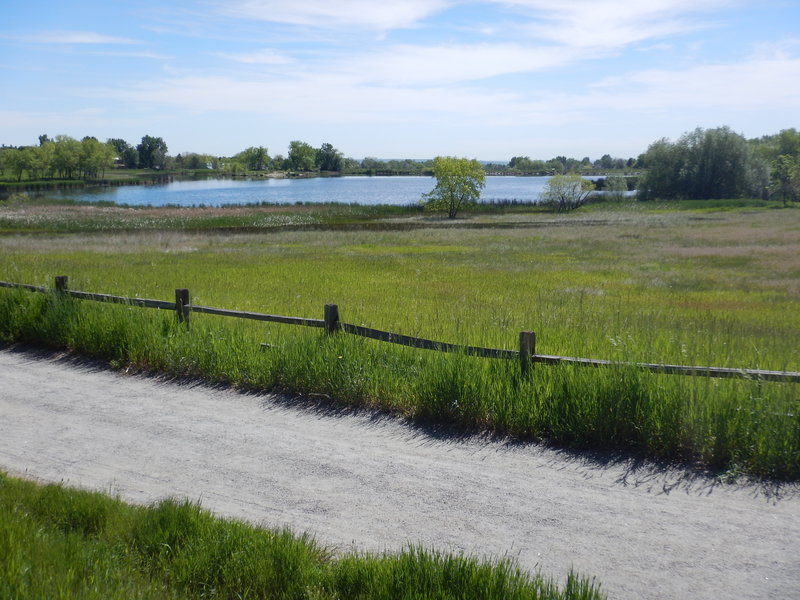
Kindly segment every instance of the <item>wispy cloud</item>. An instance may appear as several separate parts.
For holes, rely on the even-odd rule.
[[[4,108],[26,111],[61,105],[63,120],[84,126],[76,107],[106,106],[108,122],[133,118],[149,131],[156,124],[175,134],[177,145],[188,148],[188,140],[245,146],[252,142],[254,120],[276,136],[329,135],[344,148],[358,134],[364,152],[396,154],[397,139],[404,139],[413,153],[453,152],[470,144],[480,154],[502,148],[518,153],[533,138],[548,146],[583,148],[593,136],[597,147],[611,153],[622,136],[638,138],[624,143],[632,154],[660,135],[674,135],[674,129],[723,124],[760,128],[757,134],[769,133],[774,123],[790,127],[800,100],[800,39],[790,23],[797,22],[797,2],[766,0],[757,6],[742,0],[651,0],[634,4],[626,0],[400,0],[381,3],[374,0],[303,0],[205,0],[200,3],[167,3],[157,0],[139,0],[135,3],[111,3],[103,14],[60,14],[41,19],[22,1],[0,35],[5,65],[0,68],[16,90],[6,95]],[[219,126],[219,136],[196,126],[199,114]],[[45,98],[58,78],[63,79],[58,98],[47,103],[30,100]],[[158,70],[129,58],[162,60]],[[36,119],[25,121],[25,131],[39,132]]]
[[[126,58],[141,58],[155,60],[169,60],[174,58],[174,56],[145,51],[139,52],[111,51],[99,50],[97,51],[85,51],[81,54],[100,56],[108,56]]]
[[[505,44],[460,44],[429,46],[398,45],[382,48],[368,55],[353,57],[331,69],[338,72],[347,72],[354,78],[366,83],[410,86],[427,85],[443,85],[477,81],[503,75],[532,72],[563,66],[576,58],[575,54],[552,46],[534,46],[511,43]]]
[[[786,59],[800,53],[800,37],[792,37],[778,40],[772,40],[760,43],[755,46],[752,54],[754,58],[763,59]]]
[[[48,31],[30,34],[12,35],[8,35],[2,36],[8,39],[30,43],[45,44],[86,44],[90,45],[105,44],[112,44],[131,45],[140,44],[141,42],[131,38],[111,36],[95,32],[77,31]]]
[[[265,48],[254,52],[242,53],[216,53],[216,55],[236,62],[247,64],[282,65],[289,64],[294,62],[292,58],[277,50],[269,48]]]
[[[341,0],[335,3],[328,0],[305,0],[301,2],[287,2],[283,0],[233,0],[218,4],[218,11],[229,16],[326,29],[335,28],[389,30],[415,26],[429,16],[437,13],[453,3],[446,0],[406,0],[402,2],[376,2],[372,0]]]
[[[357,80],[352,74],[318,73],[287,78],[238,78],[231,76],[179,76],[141,84],[132,89],[91,91],[91,96],[113,96],[123,100],[202,113],[220,111],[269,114],[292,120],[301,114],[306,121],[325,122],[335,113],[339,122],[401,122],[406,119],[434,121],[444,118],[476,120],[500,124],[523,123],[527,125],[590,121],[604,111],[638,113],[700,109],[752,111],[789,108],[800,105],[800,58],[759,59],[753,58],[742,62],[700,66],[686,70],[642,70],[603,80],[576,92],[540,91],[536,89],[508,91],[472,86],[464,82],[456,84],[429,82],[415,86],[387,82],[376,85]]]
[[[754,58],[739,63],[704,65],[685,70],[647,70],[632,73],[603,82],[602,89],[586,96],[587,105],[640,111],[693,108],[751,110],[766,110],[790,108],[800,106],[800,58],[778,58],[774,59]]]
[[[646,2],[632,3],[627,0],[579,0],[567,2],[560,0],[494,0],[499,4],[506,5],[530,20],[520,26],[537,38],[568,46],[586,48],[620,48],[631,44],[659,38],[678,33],[686,33],[714,26],[715,21],[708,21],[697,18],[698,14],[708,13],[735,2],[731,0],[654,0]]]

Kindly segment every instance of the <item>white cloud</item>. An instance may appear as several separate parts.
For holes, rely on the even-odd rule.
[[[307,122],[328,122],[334,114],[337,122],[390,122],[394,124],[409,121],[419,121],[466,116],[470,118],[485,118],[514,103],[514,96],[505,93],[453,87],[433,86],[419,89],[393,86],[365,86],[335,75],[321,76],[293,80],[269,81],[238,80],[230,77],[190,76],[166,79],[140,85],[132,89],[116,90],[92,90],[86,93],[93,98],[106,97],[139,105],[154,106],[156,110],[171,108],[200,114],[210,112],[238,112],[250,114],[271,114],[290,121],[300,118]]]
[[[157,60],[168,60],[174,58],[174,56],[166,55],[147,51],[137,52],[109,51],[86,51],[82,54],[105,56],[110,56],[126,58],[141,58]]]
[[[327,0],[304,0],[300,2],[288,2],[284,0],[236,0],[219,4],[219,11],[230,16],[296,25],[308,26],[327,29],[373,29],[383,31],[400,28],[413,27],[429,16],[442,10],[452,3],[445,0],[407,0],[400,2],[377,2],[373,0],[341,0],[334,2]]]
[[[218,53],[217,55],[234,61],[246,64],[258,64],[281,65],[293,63],[293,61],[290,57],[274,49],[266,48],[258,51],[246,53]]]
[[[22,35],[4,36],[8,39],[12,39],[25,42],[45,44],[119,44],[125,45],[138,44],[142,42],[128,38],[111,36],[94,32],[76,31],[49,31],[34,34]]]
[[[648,110],[673,107],[716,108],[747,110],[766,110],[800,106],[800,58],[785,58],[769,60],[755,58],[741,63],[705,65],[682,71],[656,70],[646,70],[607,80],[600,85],[608,91],[586,96],[592,102],[602,102],[605,107],[617,106],[622,109]]]
[[[771,60],[753,59],[740,63],[705,65],[686,70],[643,70],[604,80],[577,93],[489,89],[464,84],[469,77],[462,75],[457,83],[414,80],[410,86],[407,81],[374,83],[361,81],[351,74],[318,73],[279,78],[247,79],[230,76],[199,76],[173,77],[142,84],[132,89],[88,91],[89,98],[110,97],[139,105],[154,106],[155,112],[168,107],[194,113],[223,112],[272,115],[287,121],[301,120],[312,123],[327,123],[334,114],[338,123],[433,123],[443,121],[502,125],[551,126],[557,123],[584,123],[617,120],[620,114],[690,114],[701,111],[729,115],[744,115],[759,111],[790,112],[800,104],[800,58]],[[687,130],[699,124],[695,121],[686,123]]]
[[[561,0],[494,0],[499,4],[506,5],[528,16],[532,21],[522,26],[534,36],[570,47],[593,48],[619,48],[635,43],[679,33],[685,33],[709,27],[711,23],[685,18],[689,15],[711,11],[735,3],[731,0],[650,0],[646,2],[632,3],[627,0],[575,0],[568,2]]]
[[[353,78],[373,84],[408,85],[441,85],[481,80],[500,75],[529,72],[562,66],[576,58],[575,53],[552,47],[539,47],[516,44],[481,44],[471,45],[418,46],[405,45],[388,47],[365,56],[354,57],[341,62],[334,70],[351,74]]]
[[[795,37],[774,41],[763,42],[754,46],[753,58],[769,60],[772,59],[786,59],[791,57],[800,51],[800,38]]]

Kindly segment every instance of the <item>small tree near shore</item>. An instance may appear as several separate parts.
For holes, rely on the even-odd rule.
[[[586,203],[591,193],[594,189],[594,184],[578,175],[554,175],[547,183],[540,196],[540,202],[544,205],[551,207],[555,212],[564,212],[573,210],[582,206]]]
[[[480,163],[474,159],[447,157],[435,157],[433,164],[433,172],[437,182],[435,188],[422,196],[421,201],[428,210],[442,211],[447,212],[448,218],[454,219],[461,208],[477,203],[480,197],[481,191],[485,185],[485,171]]]

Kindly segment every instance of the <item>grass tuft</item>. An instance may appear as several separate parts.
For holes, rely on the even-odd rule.
[[[0,597],[12,599],[32,598],[87,599],[180,599],[189,598],[319,600],[346,598],[442,598],[599,600],[603,598],[597,583],[570,572],[563,589],[540,574],[526,574],[510,561],[493,562],[412,547],[400,553],[379,556],[351,553],[336,557],[315,543],[309,536],[252,526],[238,521],[218,519],[195,503],[167,498],[148,507],[131,506],[100,494],[51,485],[43,487],[0,473]]]

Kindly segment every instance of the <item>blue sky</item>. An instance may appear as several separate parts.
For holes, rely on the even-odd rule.
[[[516,155],[547,159],[557,155],[635,157],[661,136],[674,139],[690,129],[726,125],[750,138],[800,126],[800,2],[793,0],[648,0],[637,3],[619,0],[383,0],[209,0],[196,2],[137,0],[20,0],[5,4],[0,29],[0,145],[35,144],[40,134],[123,138],[136,145],[144,134],[164,137],[171,154],[190,151],[229,156],[251,145],[266,145],[271,155],[285,154],[290,140],[302,140],[316,147],[328,141],[350,157],[419,158],[447,155],[505,161]]]

